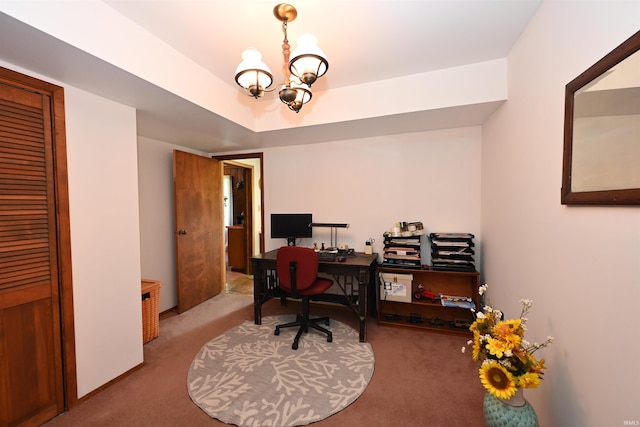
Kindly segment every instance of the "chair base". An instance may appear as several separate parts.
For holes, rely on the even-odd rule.
[[[276,326],[274,333],[276,336],[280,334],[280,329],[299,326],[299,328],[293,342],[292,347],[293,351],[298,349],[299,341],[303,333],[307,333],[310,327],[327,335],[327,342],[332,342],[332,332],[325,328],[319,325],[319,323],[324,323],[327,327],[330,323],[329,317],[323,317],[310,319],[308,313],[308,306],[309,302],[303,298],[303,315],[297,314],[295,321],[279,325]]]

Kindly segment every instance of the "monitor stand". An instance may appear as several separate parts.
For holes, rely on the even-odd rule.
[[[290,237],[288,238],[287,239],[287,245],[290,246],[296,246],[296,238]]]

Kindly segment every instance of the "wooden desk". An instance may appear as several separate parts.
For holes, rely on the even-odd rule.
[[[356,253],[347,257],[346,262],[330,261],[320,261],[319,272],[330,275],[341,290],[342,295],[324,293],[310,298],[315,301],[327,301],[341,304],[351,308],[359,318],[359,338],[361,342],[366,342],[366,321],[369,305],[374,303],[368,299],[369,286],[375,286],[375,275],[377,254]],[[250,258],[254,277],[254,308],[255,324],[261,324],[261,306],[270,299],[284,297],[284,293],[280,291],[276,271],[276,265],[277,249]],[[375,292],[371,292],[371,298],[375,297]]]

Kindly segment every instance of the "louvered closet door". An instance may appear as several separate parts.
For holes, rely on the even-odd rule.
[[[52,173],[52,158],[53,154],[49,97],[9,86],[0,82],[0,426],[17,425],[37,425],[64,411],[64,397],[62,379],[61,341],[57,262],[54,184]]]

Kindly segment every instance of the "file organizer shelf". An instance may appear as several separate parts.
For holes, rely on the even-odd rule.
[[[404,237],[385,235],[384,240],[383,266],[388,266],[396,268],[421,268],[422,264],[421,257],[421,235],[416,235]]]
[[[378,307],[377,308],[378,324],[383,325],[422,329],[432,332],[466,336],[471,335],[469,328],[474,319],[474,315],[469,308],[443,306],[439,298],[433,299],[428,297],[443,295],[469,298],[476,309],[480,309],[479,282],[479,273],[475,271],[444,271],[429,269],[400,268],[383,266],[377,268],[377,277],[380,285],[376,287]],[[387,281],[390,275],[412,275],[410,302],[401,302],[396,298],[388,301],[385,296],[383,276]],[[418,300],[415,295],[418,291],[421,284],[424,292]]]

